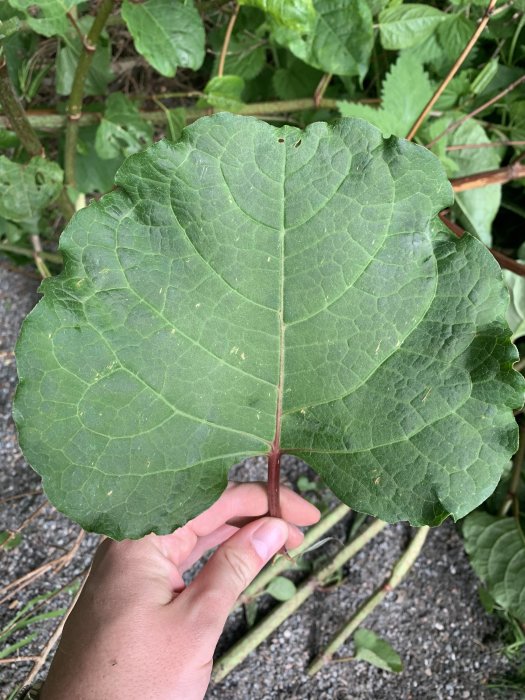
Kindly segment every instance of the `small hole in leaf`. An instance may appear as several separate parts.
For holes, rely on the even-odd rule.
[[[279,138],[278,141],[280,143],[284,143],[284,138]]]
[[[301,145],[302,141],[300,138],[294,145],[296,149],[298,147]]]
[[[38,186],[40,186],[44,184],[45,182],[45,177],[42,173],[37,171],[35,174],[35,184]]]

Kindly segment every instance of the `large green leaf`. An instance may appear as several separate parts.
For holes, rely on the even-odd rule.
[[[433,90],[427,75],[423,69],[422,64],[412,56],[400,55],[386,77],[382,85],[382,93],[381,108],[375,109],[358,103],[344,102],[337,102],[342,116],[365,118],[380,129],[387,136],[392,134],[404,137],[433,94]],[[410,90],[405,89],[410,84]]]
[[[504,318],[508,298],[497,264],[482,244],[469,235],[460,239],[433,229],[435,214],[451,203],[452,191],[439,162],[428,150],[394,137],[385,141],[377,129],[359,120],[311,124],[304,132],[290,126],[279,129],[252,118],[218,113],[187,127],[178,143],[163,141],[127,160],[117,174],[115,190],[76,215],[61,239],[65,271],[41,285],[45,296],[25,322],[16,350],[20,381],[15,412],[22,447],[30,463],[43,475],[48,495],[56,506],[87,527],[118,537],[137,537],[149,531],[168,532],[209,506],[224,489],[230,465],[249,456],[267,454],[273,444],[309,463],[344,502],[390,521],[406,518],[415,524],[438,523],[450,513],[460,518],[490,495],[516,446],[516,428],[512,410],[522,403],[523,379],[511,369],[516,356]]]
[[[173,77],[178,67],[197,69],[202,65],[205,53],[205,37],[203,24],[192,0],[147,0],[139,3],[128,0],[124,0],[122,7],[122,15],[134,40],[135,47],[158,72],[167,77]]]
[[[34,31],[47,37],[56,36],[54,35],[66,36],[71,28],[71,24],[67,17],[67,13],[83,0],[40,0],[37,4],[32,0],[9,0],[9,4],[15,9],[25,13],[27,23]]]
[[[382,45],[387,50],[405,49],[417,45],[433,34],[441,23],[447,19],[447,14],[431,6],[417,3],[408,4],[408,3],[386,8],[379,16],[379,27]]]
[[[274,38],[283,45],[288,47],[293,54],[306,63],[325,72],[341,75],[358,75],[363,78],[368,69],[373,43],[373,20],[371,11],[366,0],[314,0],[315,17],[310,31],[302,32],[275,24],[273,30]]]
[[[494,601],[504,609],[519,619],[525,621],[525,539],[514,518],[509,517],[501,518],[477,510],[465,519],[463,530],[465,538],[465,546],[473,567],[479,577],[485,584]]]
[[[26,164],[13,162],[4,156],[0,156],[0,216],[15,222],[35,222],[42,209],[52,202],[58,195],[62,187],[63,177],[63,172],[59,165],[42,157],[34,157]]]

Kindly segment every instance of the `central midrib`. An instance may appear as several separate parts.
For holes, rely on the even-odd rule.
[[[282,198],[281,227],[279,233],[280,241],[280,274],[279,307],[278,315],[279,321],[279,368],[278,373],[277,396],[275,431],[271,451],[273,455],[280,455],[280,449],[281,424],[282,416],[283,393],[284,377],[284,336],[285,332],[284,315],[284,294],[285,248],[284,244],[285,234],[285,187],[286,165],[286,142],[284,142],[283,172],[282,177],[283,189]]]
[[[274,436],[268,456],[268,514],[273,517],[281,518],[280,495],[280,459],[281,453],[280,446],[284,374],[284,335],[285,331],[284,316],[284,272],[285,207],[285,193],[286,149],[283,158],[283,168],[282,179],[283,185],[282,200],[281,227],[279,232],[280,275],[280,284],[278,317],[279,327],[279,360],[275,430]],[[283,139],[279,139],[278,143],[285,143]],[[281,129],[276,133],[282,133]]]

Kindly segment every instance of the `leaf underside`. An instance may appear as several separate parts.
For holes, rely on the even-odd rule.
[[[333,124],[317,123],[305,129],[277,128],[251,118],[221,114],[196,121],[175,145],[165,140],[128,159],[116,175],[117,189],[75,216],[61,239],[64,273],[43,283],[44,297],[25,322],[16,348],[20,378],[14,410],[23,451],[42,478],[53,504],[87,528],[119,538],[169,532],[211,505],[224,489],[229,467],[247,457],[269,453],[272,443],[308,462],[342,500],[354,508],[391,521],[437,524],[447,516],[461,517],[489,496],[517,443],[512,410],[522,403],[523,381],[511,368],[516,356],[504,317],[507,299],[496,263],[481,244],[467,235],[460,241],[434,228],[435,213],[452,203],[451,188],[437,159],[425,149],[396,138],[384,140],[377,129],[360,120],[344,119]]]

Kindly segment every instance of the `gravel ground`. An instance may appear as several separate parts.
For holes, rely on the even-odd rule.
[[[207,700],[273,700],[283,698],[326,700],[439,700],[496,697],[486,686],[488,680],[511,671],[510,662],[496,650],[501,646],[499,621],[485,613],[477,597],[477,581],[470,568],[455,527],[450,522],[431,531],[422,555],[404,583],[391,593],[365,624],[391,642],[403,658],[405,669],[401,674],[390,674],[361,662],[332,663],[311,679],[305,673],[306,666],[323,647],[338,627],[388,574],[391,566],[411,537],[410,528],[401,523],[382,532],[345,570],[344,583],[330,592],[316,592],[299,611],[222,683],[210,688]],[[27,466],[18,448],[10,411],[16,380],[13,349],[20,322],[36,301],[36,282],[21,274],[0,270],[0,529],[16,529],[42,505],[24,531],[21,545],[8,552],[0,550],[1,588],[22,575],[70,550],[79,536],[79,528],[46,504],[37,475]],[[72,594],[67,585],[88,567],[98,538],[89,534],[83,538],[69,564],[59,572],[49,572],[0,605],[0,632],[22,606],[37,595],[65,588],[44,608],[49,611],[68,605]],[[32,662],[0,665],[0,690],[4,699],[30,673]],[[18,653],[22,656],[38,655],[58,622],[55,618],[31,628],[38,635]],[[242,613],[234,614],[219,644],[220,653],[243,633],[245,625]],[[242,479],[264,478],[265,464],[256,458],[243,466]],[[289,457],[284,464],[285,476],[293,483],[300,474],[310,474],[306,466]],[[339,651],[343,657],[352,655],[352,644],[347,642]],[[28,634],[27,629],[8,639],[10,644]],[[342,525],[332,534],[342,540],[346,533]],[[518,698],[518,694],[509,691],[505,698]],[[38,677],[45,677],[47,663]],[[262,600],[262,608],[268,607],[269,601]]]

